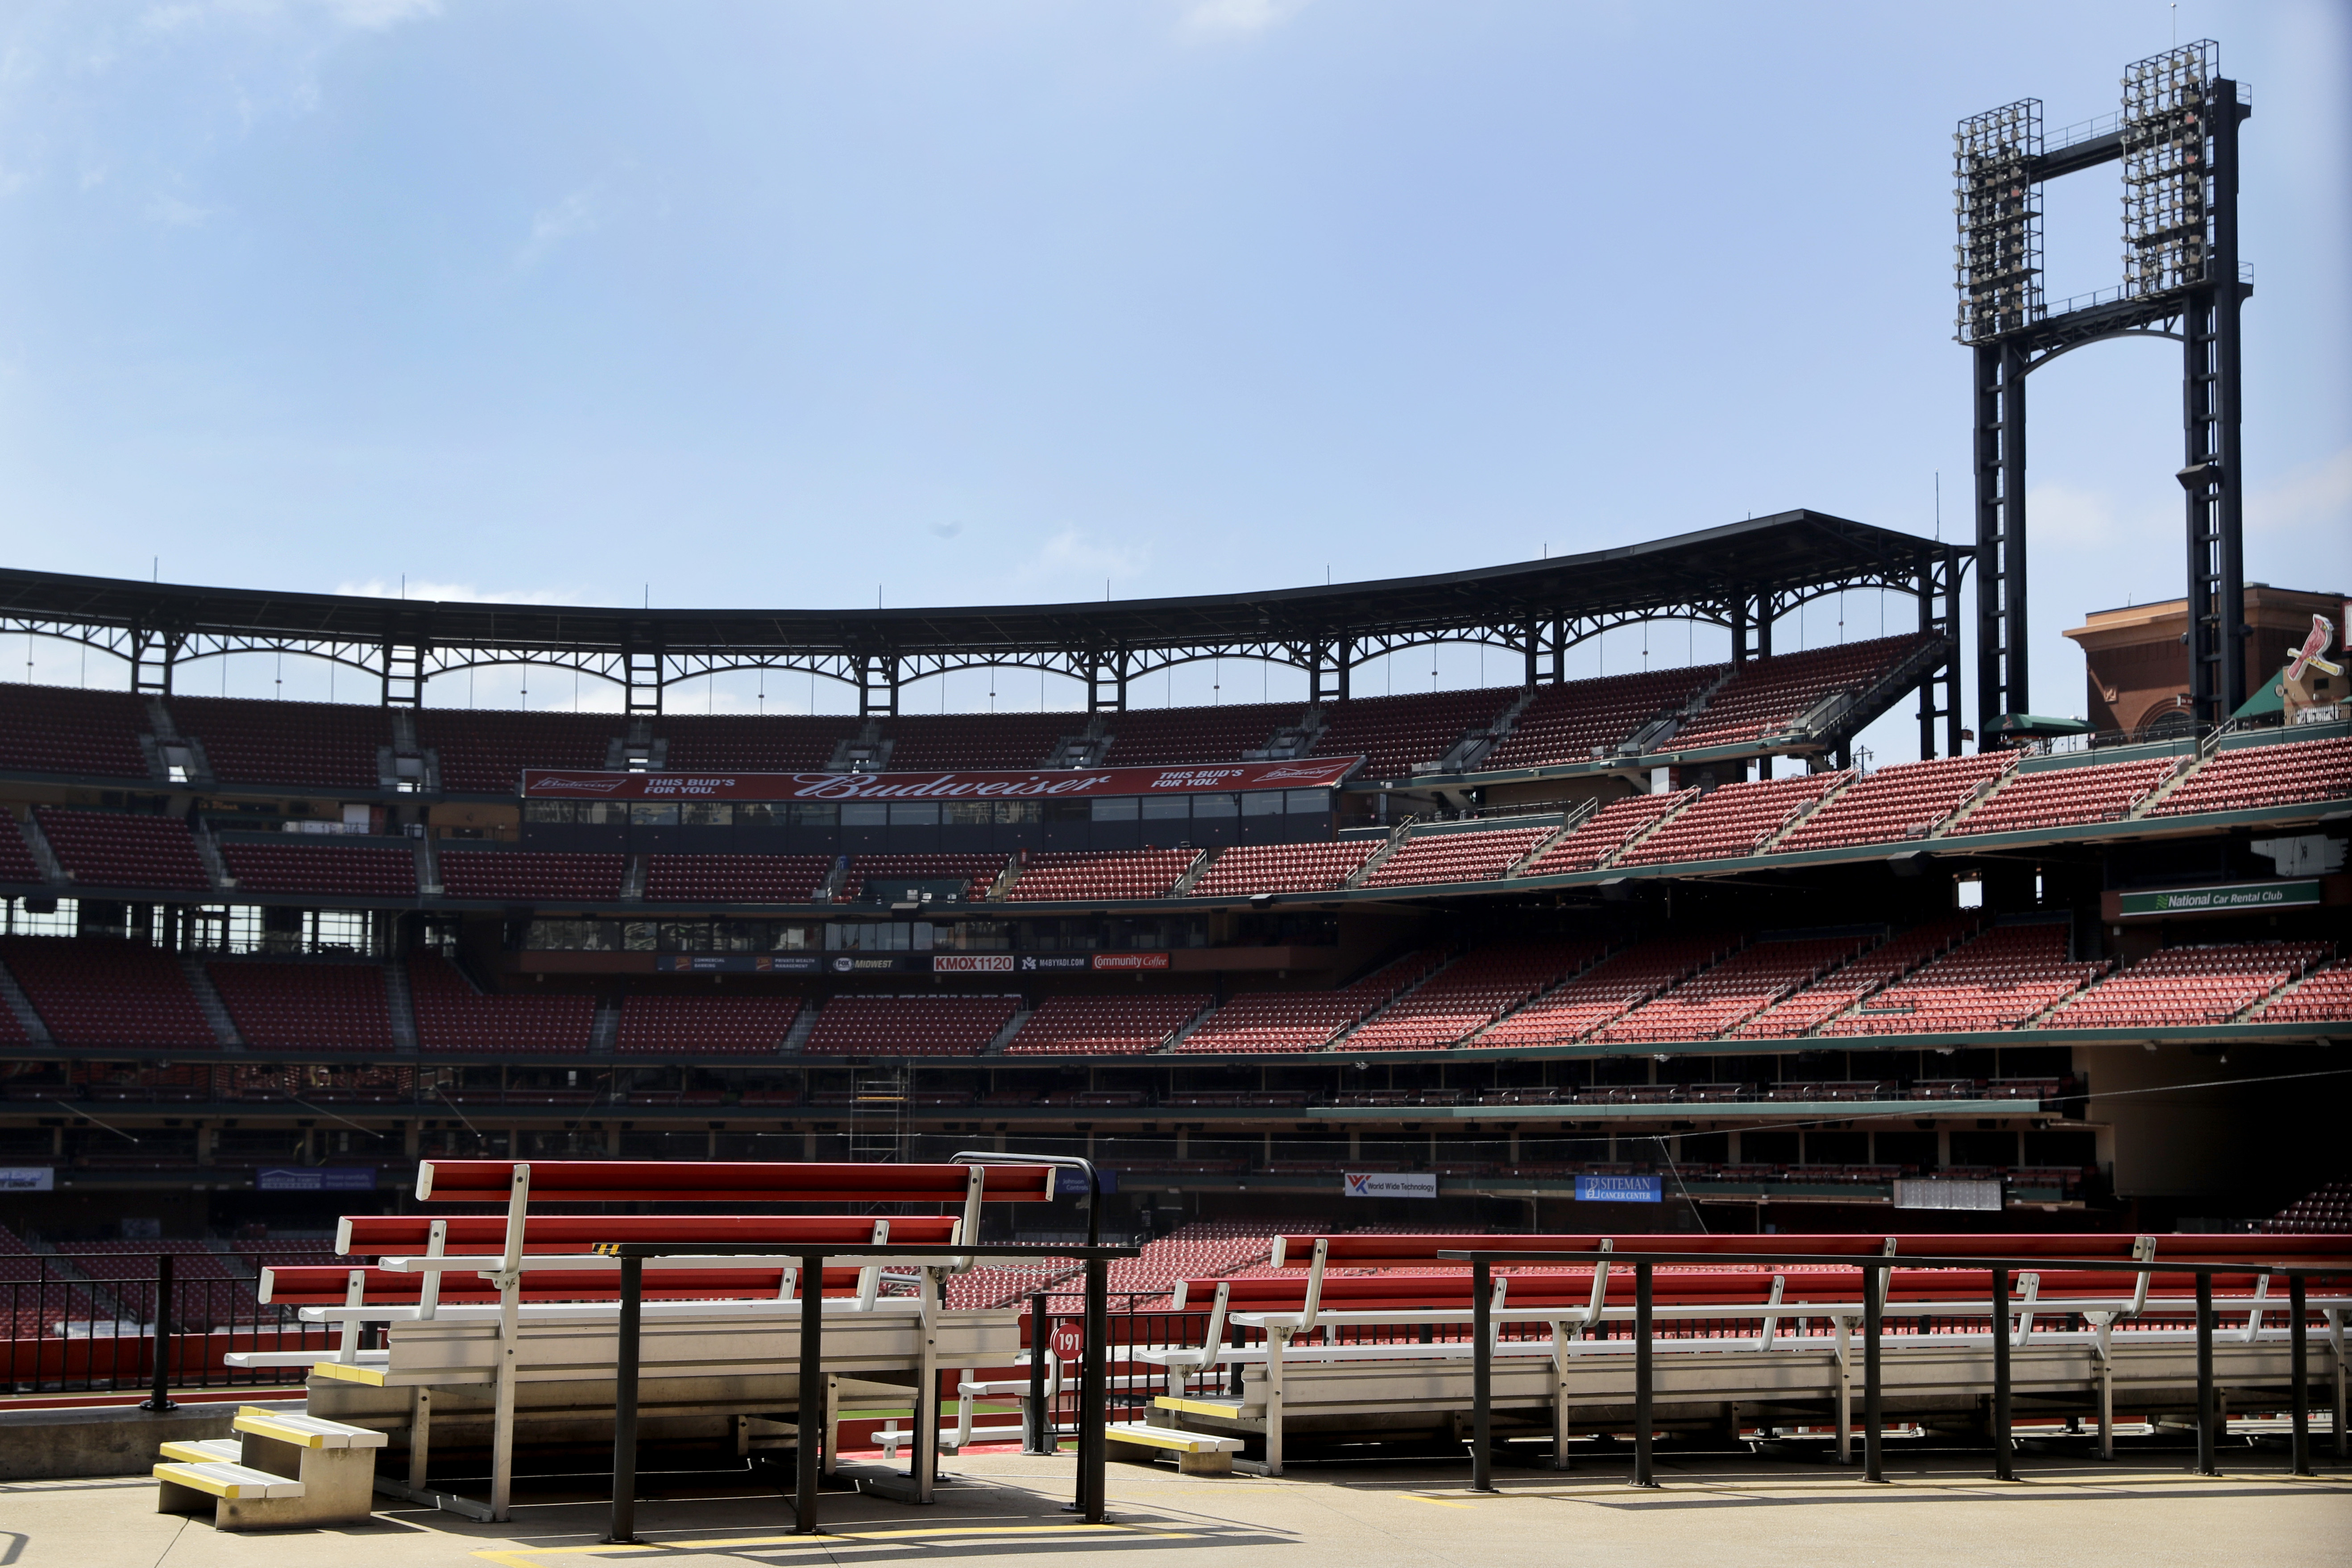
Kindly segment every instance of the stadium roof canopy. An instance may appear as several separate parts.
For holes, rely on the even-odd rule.
[[[194,659],[232,653],[288,652],[333,660],[381,678],[385,703],[417,703],[429,678],[488,666],[536,663],[625,684],[631,710],[658,711],[664,686],[719,670],[753,668],[810,671],[860,687],[863,711],[896,711],[898,688],[923,677],[982,666],[1040,668],[1087,682],[1093,707],[1122,708],[1127,681],[1172,665],[1213,658],[1268,659],[1308,671],[1317,700],[1346,697],[1348,670],[1368,659],[1429,643],[1475,642],[1523,654],[1528,682],[1559,678],[1565,649],[1613,626],[1651,619],[1697,619],[1730,627],[1740,654],[1769,651],[1769,623],[1813,596],[1880,586],[1919,597],[1922,626],[1950,631],[1959,552],[1948,544],[1801,509],[1636,545],[1454,573],[1225,595],[1053,605],[889,609],[647,609],[404,600],[172,584],[0,569],[0,631],[56,637],[102,648],[132,663],[134,689],[169,692],[174,670]]]

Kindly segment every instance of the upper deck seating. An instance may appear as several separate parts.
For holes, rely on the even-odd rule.
[[[1065,736],[1081,733],[1089,719],[1082,712],[1042,712],[899,716],[885,721],[884,734],[892,742],[887,765],[891,772],[949,770],[1025,770],[1043,766]]]
[[[24,838],[17,821],[12,814],[0,822],[0,883],[39,884],[46,880]]]
[[[358,847],[303,840],[303,836],[288,835],[286,843],[232,842],[221,846],[222,858],[238,889],[247,892],[348,895],[371,898],[408,898],[416,895],[415,858],[411,849],[379,846]]]
[[[1046,998],[1024,1023],[1004,1049],[1007,1055],[1136,1055],[1156,1050],[1173,1034],[1212,1005],[1213,997],[1199,994],[1120,996],[1057,996]]]
[[[1561,875],[1593,869],[1668,814],[1698,799],[1699,791],[1693,788],[1664,795],[1635,795],[1611,803],[1547,849],[1525,868],[1525,876]]]
[[[793,856],[715,854],[689,855],[657,854],[648,857],[645,898],[648,902],[809,903],[834,867],[834,858],[821,855]]]
[[[1600,961],[1574,978],[1491,1026],[1470,1043],[1478,1047],[1508,1047],[1563,1043],[1582,1038],[1651,996],[1716,961],[1731,946],[1729,939],[1713,936],[1648,940]]]
[[[664,715],[653,725],[656,736],[667,742],[663,767],[669,772],[714,772],[816,773],[824,770],[842,742],[857,737],[863,721],[853,716],[816,715]]]
[[[594,1001],[586,995],[480,994],[460,972],[436,953],[419,953],[410,961],[409,970],[419,1047],[428,1051],[535,1051],[587,1054],[593,1025]]]
[[[174,956],[134,942],[91,939],[0,937],[0,955],[55,1039],[66,1045],[130,1045],[218,1049],[219,1043]]]
[[[245,1042],[256,1048],[315,1048],[389,1051],[394,1047],[384,972],[375,963],[282,963],[245,960],[214,960],[206,970]]]
[[[1706,794],[1619,857],[1617,864],[1629,866],[1754,855],[1808,805],[1849,781],[1851,773],[1840,772],[1727,784]]]
[[[2326,942],[2274,942],[2169,948],[2106,978],[2060,1007],[2045,1023],[2053,1028],[2111,1028],[2147,1026],[2201,1026],[2226,1023],[2288,981],[2331,955]]]
[[[2014,764],[2015,753],[1972,753],[1886,767],[1860,779],[1812,814],[1773,847],[1776,853],[1834,848],[1853,845],[1895,842],[1924,837]]]
[[[43,805],[34,807],[36,821],[70,879],[82,885],[208,891],[211,883],[185,822],[176,817],[70,809]]]
[[[612,742],[624,732],[628,721],[621,715],[425,708],[416,710],[415,724],[420,744],[436,752],[441,786],[451,793],[511,795],[517,793],[523,769],[599,771],[605,769]]]
[[[1730,679],[1709,698],[1707,707],[1666,742],[1675,750],[1685,752],[1708,747],[1755,743],[1783,731],[1828,697],[1840,692],[1858,693],[1921,648],[1927,640],[1916,634],[1853,643],[1750,660],[1736,667]]]
[[[1861,944],[1855,938],[1759,942],[1658,996],[1639,1005],[1593,1037],[1603,1043],[1626,1043],[1711,1039],[1851,957]]]
[[[804,1054],[814,1056],[973,1056],[982,1052],[1016,1015],[1020,999],[1012,996],[917,995],[841,995],[825,1004],[803,1047]]]
[[[1498,879],[1552,830],[1547,826],[1413,833],[1365,877],[1360,886],[1370,888],[1421,884],[1483,881]]]
[[[1368,838],[1322,843],[1226,847],[1189,891],[1194,897],[1232,897],[1264,892],[1318,891],[1340,888],[1380,846],[1380,840]]]
[[[1581,971],[1601,954],[1599,943],[1502,943],[1476,950],[1444,969],[1371,1021],[1353,1030],[1345,1039],[1348,1049],[1413,1049],[1444,1047],[1470,1036],[1563,976]]]
[[[1790,1038],[1801,1037],[1869,994],[1974,933],[1979,923],[1973,916],[1937,921],[1895,935],[1816,982],[1765,1009],[1732,1031],[1736,1038]]]
[[[380,785],[379,750],[391,745],[394,736],[385,710],[371,705],[173,696],[168,702],[178,733],[200,743],[215,777],[225,783],[282,784],[370,790]]]
[[[1472,731],[1486,728],[1521,694],[1517,688],[1492,688],[1352,700],[1331,704],[1325,711],[1326,721],[1312,748],[1312,754],[1322,756],[1363,755],[1366,760],[1360,775],[1366,778],[1397,778],[1410,775],[1417,764],[1438,763]]]
[[[0,682],[0,771],[62,774],[90,778],[149,780],[152,772],[138,742],[149,724],[140,700],[127,692],[60,688]]]
[[[2263,1005],[2257,1016],[2263,1022],[2316,1022],[2352,1019],[2352,963],[2339,963],[2313,973],[2290,990]]]
[[[1112,740],[1103,760],[1105,766],[1129,766],[1231,762],[1264,748],[1276,731],[1300,722],[1303,709],[1298,704],[1255,704],[1153,709],[1130,709],[1103,716]]]
[[[2002,1029],[2026,1023],[2109,969],[2106,962],[2081,963],[2067,960],[2068,931],[2062,924],[1998,927],[1920,969],[1909,978],[1872,996],[1855,1015],[1832,1020],[1820,1030],[1824,1037]]]
[[[1546,685],[1516,720],[1511,730],[1477,765],[1483,770],[1571,765],[1607,756],[1650,722],[1683,707],[1695,694],[1721,678],[1724,665],[1674,668]]]
[[[1201,854],[1193,849],[1143,849],[1129,851],[1041,852],[1025,855],[1019,876],[1003,894],[1008,902],[1150,899],[1165,898]]]
[[[632,994],[623,1000],[615,1048],[623,1054],[672,1057],[704,1055],[773,1055],[780,1049],[803,1005],[798,996],[651,994]]]
[[[2260,808],[2352,796],[2352,737],[2248,746],[2221,752],[2147,813],[2150,817]]]
[[[856,901],[869,885],[959,879],[964,882],[963,897],[966,901],[981,900],[1005,868],[1009,857],[1001,853],[966,853],[955,854],[859,855],[852,857],[837,897],[841,902]]]
[[[1286,1053],[1316,1050],[1428,972],[1432,959],[1416,952],[1394,961],[1345,988],[1325,992],[1257,992],[1235,995],[1176,1044],[1178,1053],[1212,1052]]]
[[[1958,836],[2045,828],[2116,820],[2124,817],[2180,766],[2181,759],[2170,757],[2011,773],[1992,795],[1967,815],[1949,833]]]
[[[513,900],[615,900],[620,897],[627,857],[618,854],[445,849],[438,857],[444,889],[450,898]]]

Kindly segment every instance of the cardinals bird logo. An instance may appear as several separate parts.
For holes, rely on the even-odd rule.
[[[2341,676],[2343,666],[2322,658],[2333,642],[2335,627],[2326,616],[2315,614],[2312,616],[2312,629],[2301,647],[2294,652],[2285,677],[2290,681],[2300,680],[2307,668],[2315,668],[2331,677]]]

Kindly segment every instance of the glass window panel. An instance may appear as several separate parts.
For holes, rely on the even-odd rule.
[[[1033,824],[1043,820],[1043,803],[1035,800],[1001,800],[994,803],[994,821],[999,824]]]
[[[944,806],[944,822],[952,825],[985,825],[993,820],[993,804],[986,801],[960,801],[947,802]]]
[[[1285,792],[1286,812],[1292,814],[1328,814],[1330,809],[1330,792],[1324,789],[1297,789]]]
[[[1087,803],[1091,808],[1091,819],[1097,821],[1132,821],[1137,819],[1139,804],[1137,797],[1118,796],[1094,799]]]
[[[705,801],[681,803],[681,820],[685,826],[730,826],[735,818],[731,803]]]
[[[676,826],[679,819],[679,805],[673,802],[635,802],[629,805],[629,819],[633,824],[644,826]]]
[[[1237,796],[1228,793],[1211,793],[1190,797],[1192,815],[1195,819],[1217,817],[1229,818],[1237,815]]]
[[[1147,796],[1141,798],[1140,816],[1145,820],[1188,819],[1192,816],[1192,801],[1181,795],[1166,796]]]
[[[935,801],[893,802],[888,805],[888,821],[894,825],[936,825],[940,819],[939,804]]]
[[[791,803],[789,806],[790,821],[794,826],[834,826],[839,822],[839,807],[835,802],[816,803]]]
[[[889,806],[887,803],[870,802],[851,802],[839,806],[841,825],[845,826],[886,826],[888,820]]]
[[[1284,809],[1284,791],[1266,790],[1246,793],[1241,798],[1241,815],[1249,817],[1281,814]]]

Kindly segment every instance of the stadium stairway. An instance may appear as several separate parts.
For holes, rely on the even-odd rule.
[[[180,956],[180,966],[197,1005],[222,1047],[233,1050],[243,1049],[243,1043],[231,1016],[199,955],[187,952]]]

